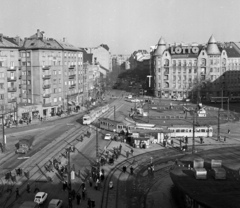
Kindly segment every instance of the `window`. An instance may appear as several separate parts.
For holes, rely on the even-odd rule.
[[[57,98],[54,98],[54,102],[57,102]]]
[[[54,69],[53,74],[56,75],[57,73],[56,69],[55,71]]]
[[[14,57],[12,56],[14,56],[14,52],[12,51],[10,51],[10,56]]]
[[[25,52],[22,52],[22,57],[25,58],[26,56]]]
[[[44,68],[45,64],[45,61],[42,61],[42,65]]]
[[[61,65],[61,61],[58,61],[58,65],[60,66]]]
[[[61,77],[59,80],[59,84],[61,84]]]
[[[4,100],[4,94],[0,94],[0,100]]]
[[[10,63],[10,68],[14,68],[14,62],[12,60]]]
[[[26,62],[22,62],[22,66],[26,66]]]
[[[31,85],[31,81],[29,79],[27,82],[27,85]]]
[[[59,97],[59,101],[63,100],[61,99],[63,98]]]
[[[55,87],[53,90],[53,93],[56,93],[57,91],[57,89]]]
[[[43,57],[45,57],[45,51],[43,51],[42,54]]]
[[[61,75],[61,70],[60,71],[59,69],[58,74]]]
[[[0,83],[0,89],[4,89],[4,83]]]
[[[26,53],[27,57],[30,57],[30,52],[28,52]]]
[[[210,72],[213,72],[213,68],[210,68]]]
[[[59,88],[59,92],[61,92],[61,88]]]
[[[67,62],[65,60],[64,65],[67,66]]]
[[[27,61],[27,66],[31,66],[31,62],[29,61]]]
[[[65,85],[67,85],[67,81],[65,81]]]
[[[197,73],[197,69],[194,69],[194,73]]]

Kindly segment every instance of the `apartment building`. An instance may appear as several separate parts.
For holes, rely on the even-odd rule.
[[[213,96],[228,96],[234,93],[240,95],[239,85],[236,78],[236,73],[238,73],[240,69],[240,52],[237,44],[232,42],[226,43],[218,43],[212,35],[207,43],[208,44],[167,44],[161,37],[156,48],[153,52],[151,57],[152,59],[153,89],[155,96],[160,97],[171,98],[172,96],[181,97],[187,97],[192,92],[194,87],[200,88],[202,97],[207,98]],[[229,71],[235,71],[230,74]],[[236,80],[233,82],[230,80],[232,79]]]
[[[0,34],[0,101],[1,107],[0,111],[3,113],[9,113],[5,115],[5,119],[12,117],[12,119],[16,119],[16,115],[14,114],[14,110],[19,99],[18,95],[19,93],[19,63],[18,61],[19,53],[18,51],[19,47],[17,43],[14,38],[9,37],[2,34]]]
[[[29,112],[25,117],[52,116],[62,110],[67,110],[73,106],[81,105],[81,101],[80,96],[83,92],[82,82],[83,78],[83,56],[80,50],[69,43],[64,39],[61,41],[51,38],[45,37],[44,33],[37,29],[36,33],[28,38],[25,38],[22,46],[19,50],[20,57],[21,73],[20,75],[21,81],[20,102],[26,105],[36,105],[39,107],[33,111]]]

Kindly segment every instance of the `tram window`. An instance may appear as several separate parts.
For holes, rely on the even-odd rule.
[[[193,132],[191,131],[193,130],[189,129],[189,133]]]
[[[185,132],[185,129],[181,129],[181,132]]]
[[[205,132],[205,129],[201,129],[201,132]]]
[[[188,129],[186,129],[186,132],[188,132]]]
[[[176,129],[176,132],[180,132],[180,129]]]

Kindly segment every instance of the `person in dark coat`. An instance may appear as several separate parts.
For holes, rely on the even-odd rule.
[[[92,187],[93,181],[92,177],[90,175],[89,180],[89,186]]]
[[[86,193],[86,189],[84,188],[83,187],[82,194],[82,199],[85,200]]]
[[[88,208],[92,208],[92,203],[90,198],[88,198]]]
[[[30,184],[28,182],[26,190],[28,194],[29,192],[30,194]]]
[[[16,190],[16,199],[19,197],[21,197],[19,193],[19,189],[17,187]]]
[[[133,167],[131,165],[130,170],[131,175],[133,175]]]
[[[76,196],[77,201],[77,205],[80,205],[81,200],[81,196],[79,192],[78,192]]]
[[[72,200],[74,200],[76,195],[75,189],[72,189],[71,193],[72,197]]]

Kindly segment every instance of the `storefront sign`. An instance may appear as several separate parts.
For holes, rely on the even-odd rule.
[[[199,52],[199,48],[195,46],[191,47],[193,46],[183,46],[181,47],[171,47],[170,51],[172,55],[176,54],[176,55],[180,54],[178,55],[183,54],[197,54]]]

